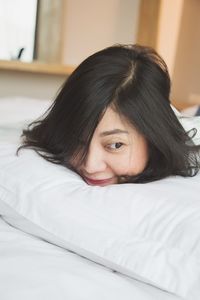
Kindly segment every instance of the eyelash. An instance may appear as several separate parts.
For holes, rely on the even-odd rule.
[[[113,143],[106,145],[106,148],[110,151],[116,151],[120,149],[120,148],[124,146],[124,144],[120,142],[115,142],[117,143]],[[120,147],[114,148],[110,147],[113,145],[116,145],[119,144],[118,146]]]

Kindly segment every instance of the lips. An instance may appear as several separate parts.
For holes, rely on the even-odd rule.
[[[100,180],[96,180],[85,177],[84,176],[84,180],[90,185],[94,185],[103,186],[110,184],[114,183],[113,182],[113,178],[106,179]]]

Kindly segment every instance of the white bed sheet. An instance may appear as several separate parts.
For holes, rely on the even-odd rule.
[[[63,300],[120,300],[176,300],[182,299],[151,286],[137,281],[110,270],[73,253],[51,244],[13,228],[0,217],[0,300],[14,300],[18,299],[23,300],[45,300],[43,299],[54,300],[56,299]]]

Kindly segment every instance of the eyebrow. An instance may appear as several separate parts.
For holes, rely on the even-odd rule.
[[[100,137],[102,137],[115,134],[121,134],[121,133],[125,134],[129,134],[129,132],[124,130],[118,129],[113,129],[115,130],[105,131],[101,133],[100,132]]]

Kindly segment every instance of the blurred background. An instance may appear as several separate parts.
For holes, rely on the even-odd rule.
[[[176,107],[180,109],[200,103],[200,0],[6,0],[0,0],[0,97],[28,97],[40,99],[54,99],[56,93],[61,85],[76,66],[84,59],[98,50],[117,43],[138,43],[154,47],[167,63],[172,81],[172,89],[171,98]]]

